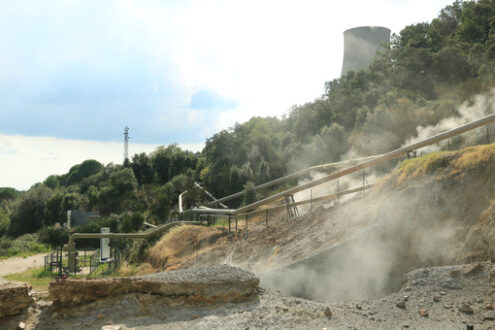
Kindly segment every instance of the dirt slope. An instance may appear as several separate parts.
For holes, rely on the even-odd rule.
[[[411,270],[421,267],[448,265],[492,259],[495,253],[495,162],[495,144],[468,148],[455,152],[441,152],[403,162],[392,174],[378,182],[371,193],[336,207],[316,209],[314,213],[289,221],[281,219],[270,221],[268,229],[261,220],[257,225],[250,224],[249,231],[230,233],[218,228],[183,228],[180,240],[165,236],[160,244],[161,257],[153,261],[155,266],[159,266],[162,259],[165,270],[174,267],[192,267],[196,265],[222,263],[232,252],[232,264],[260,274],[272,269],[282,268],[304,258],[314,256],[333,247],[339,248],[339,259],[332,258],[330,265],[325,265],[325,260],[318,258],[318,269],[332,270],[332,279],[350,279],[346,282],[335,280],[335,289],[340,288],[339,300],[352,292],[348,299],[367,291],[372,297],[386,294],[395,288],[402,276]],[[210,242],[205,238],[195,245],[193,250],[183,254],[180,264],[167,264],[169,257],[165,251],[177,248],[176,242],[186,242],[188,234],[200,237],[216,237]],[[312,269],[303,269],[296,272],[305,286],[310,286],[307,275]],[[351,281],[359,273],[367,276],[359,276],[360,285]],[[318,276],[326,274],[318,274],[314,278],[315,283],[319,282]],[[295,283],[296,279],[291,279],[286,283]]]

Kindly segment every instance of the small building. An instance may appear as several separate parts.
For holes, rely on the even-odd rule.
[[[84,225],[91,221],[91,220],[99,218],[100,216],[98,212],[89,212],[82,210],[77,209],[75,210],[68,210],[67,213],[67,228],[75,227]]]

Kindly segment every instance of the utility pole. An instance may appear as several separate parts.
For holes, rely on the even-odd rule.
[[[129,129],[126,125],[123,135],[124,133],[124,165],[128,160],[128,149],[129,133]]]

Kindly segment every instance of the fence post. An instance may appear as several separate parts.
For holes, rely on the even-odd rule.
[[[229,213],[228,218],[228,223],[229,233],[231,230],[231,216]]]

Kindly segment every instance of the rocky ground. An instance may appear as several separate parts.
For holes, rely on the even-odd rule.
[[[449,266],[417,269],[407,274],[403,287],[397,292],[386,296],[372,299],[341,302],[318,302],[295,297],[288,297],[271,290],[259,289],[258,294],[241,302],[231,303],[195,303],[180,301],[157,295],[135,293],[105,298],[71,308],[63,309],[41,301],[20,316],[4,321],[0,328],[16,328],[20,321],[24,321],[27,329],[224,329],[466,329],[469,324],[476,329],[495,329],[495,264],[488,262],[456,266]]]

